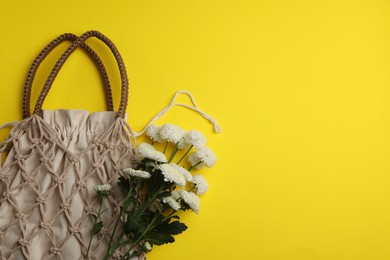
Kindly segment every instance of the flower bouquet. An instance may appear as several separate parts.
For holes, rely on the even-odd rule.
[[[147,130],[146,135],[151,139],[151,143],[142,143],[137,146],[135,157],[136,161],[135,167],[123,169],[123,176],[119,177],[118,185],[123,192],[124,198],[119,215],[115,222],[115,226],[112,233],[105,259],[144,259],[146,253],[150,252],[155,244],[157,246],[176,241],[174,237],[186,230],[187,226],[181,222],[177,214],[181,211],[191,210],[198,214],[200,201],[198,197],[208,191],[208,185],[204,177],[199,174],[193,175],[189,172],[195,169],[200,169],[204,167],[212,167],[216,161],[216,157],[210,148],[206,147],[206,139],[198,130],[186,131],[175,125],[165,123],[163,126],[151,125]],[[90,239],[90,244],[94,235],[99,233],[104,224],[100,219],[100,215],[104,214],[103,201],[110,194],[111,185],[100,185],[95,188],[100,200],[100,206],[98,210]],[[161,152],[155,148],[156,143],[161,143],[163,148]],[[186,158],[189,164],[187,169],[182,165]],[[168,146],[172,152],[167,156]],[[88,247],[87,260],[89,251]]]

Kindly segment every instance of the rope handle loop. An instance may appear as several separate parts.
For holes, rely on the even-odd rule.
[[[43,60],[59,45],[63,42],[67,40],[73,42],[79,37],[71,33],[66,33],[59,36],[47,45],[39,54],[34,60],[27,75],[27,77],[24,85],[24,89],[22,103],[22,111],[24,119],[30,116],[30,112],[31,94],[33,82],[38,69]],[[98,68],[102,79],[104,84],[104,89],[107,111],[114,111],[113,105],[113,101],[111,88],[110,83],[106,69],[102,61],[96,52],[90,48],[87,44],[83,43],[80,46],[88,55],[91,58]]]
[[[151,125],[156,121],[164,116],[172,107],[177,106],[185,107],[186,108],[194,111],[198,113],[203,117],[209,121],[214,127],[214,131],[217,133],[221,133],[222,129],[215,119],[206,113],[199,109],[194,97],[193,96],[190,92],[183,90],[181,90],[176,92],[171,101],[169,105],[164,108],[152,118],[148,124],[146,125],[142,131],[138,133],[134,131],[134,136],[137,137],[143,135],[146,131],[150,125]],[[192,105],[193,106],[189,105],[180,103],[176,103],[176,100],[178,96],[183,94],[186,95],[190,98]]]
[[[117,62],[120,74],[121,80],[121,94],[120,105],[118,109],[118,117],[124,118],[125,116],[128,98],[128,80],[125,66],[122,58],[118,50],[112,41],[107,37],[101,33],[97,31],[92,30],[84,33],[71,44],[62,55],[57,62],[51,72],[39,96],[34,109],[34,114],[42,115],[42,106],[51,87],[54,81],[60,70],[66,61],[74,51],[84,43],[88,38],[95,37],[99,39],[109,47]]]

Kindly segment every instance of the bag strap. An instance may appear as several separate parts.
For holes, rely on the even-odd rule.
[[[124,118],[125,116],[128,98],[128,80],[124,63],[122,58],[119,52],[113,42],[104,35],[97,31],[92,30],[88,31],[75,40],[66,50],[56,63],[49,76],[39,96],[34,109],[34,114],[42,115],[42,106],[45,99],[53,83],[61,68],[72,53],[85,42],[88,38],[95,37],[102,41],[109,47],[117,62],[120,74],[121,80],[121,94],[120,105],[118,109],[118,117]]]
[[[133,132],[133,136],[138,137],[144,134],[147,129],[151,125],[156,121],[164,116],[172,107],[177,106],[185,107],[186,108],[192,110],[196,112],[209,121],[214,127],[215,134],[216,133],[221,133],[222,129],[215,119],[200,109],[199,108],[195,100],[195,99],[190,92],[183,90],[181,90],[176,92],[171,101],[169,105],[164,108],[152,118],[146,126],[139,132]],[[182,94],[187,95],[190,99],[192,103],[192,106],[190,105],[180,103],[176,103],[176,101],[177,97]]]
[[[23,117],[24,119],[30,116],[30,112],[31,94],[33,82],[37,71],[39,66],[42,62],[58,45],[67,40],[73,42],[79,37],[71,33],[66,33],[61,35],[48,44],[35,59],[31,66],[26,79],[24,86],[24,90],[23,94],[22,105]],[[104,90],[107,110],[113,111],[113,102],[111,88],[110,83],[106,69],[102,61],[96,52],[91,49],[87,44],[83,43],[79,46],[85,50],[88,55],[94,62],[97,66],[104,83]]]

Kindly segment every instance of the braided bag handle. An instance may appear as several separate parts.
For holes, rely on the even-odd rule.
[[[88,38],[95,37],[105,43],[110,49],[116,59],[120,74],[121,80],[121,96],[120,105],[118,109],[118,117],[124,118],[125,116],[128,98],[128,80],[125,66],[122,58],[118,50],[114,44],[111,40],[101,33],[97,31],[92,30],[86,32],[74,41],[67,49],[59,59],[52,70],[39,96],[34,109],[34,114],[42,115],[42,106],[45,99],[53,83],[61,68],[72,53],[85,42]]]
[[[79,37],[71,33],[66,33],[61,35],[48,44],[35,59],[31,66],[26,79],[24,86],[24,90],[23,94],[22,105],[23,117],[24,119],[30,116],[30,109],[31,97],[32,85],[38,68],[41,63],[58,45],[67,40],[73,42]],[[104,90],[107,110],[112,111],[114,110],[113,105],[112,93],[110,83],[106,69],[102,61],[96,52],[91,49],[87,44],[83,43],[79,46],[85,50],[88,55],[94,62],[97,66],[104,83]]]

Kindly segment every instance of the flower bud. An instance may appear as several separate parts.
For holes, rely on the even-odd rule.
[[[143,251],[146,252],[146,253],[151,251],[153,247],[148,241],[146,241],[143,246]]]

